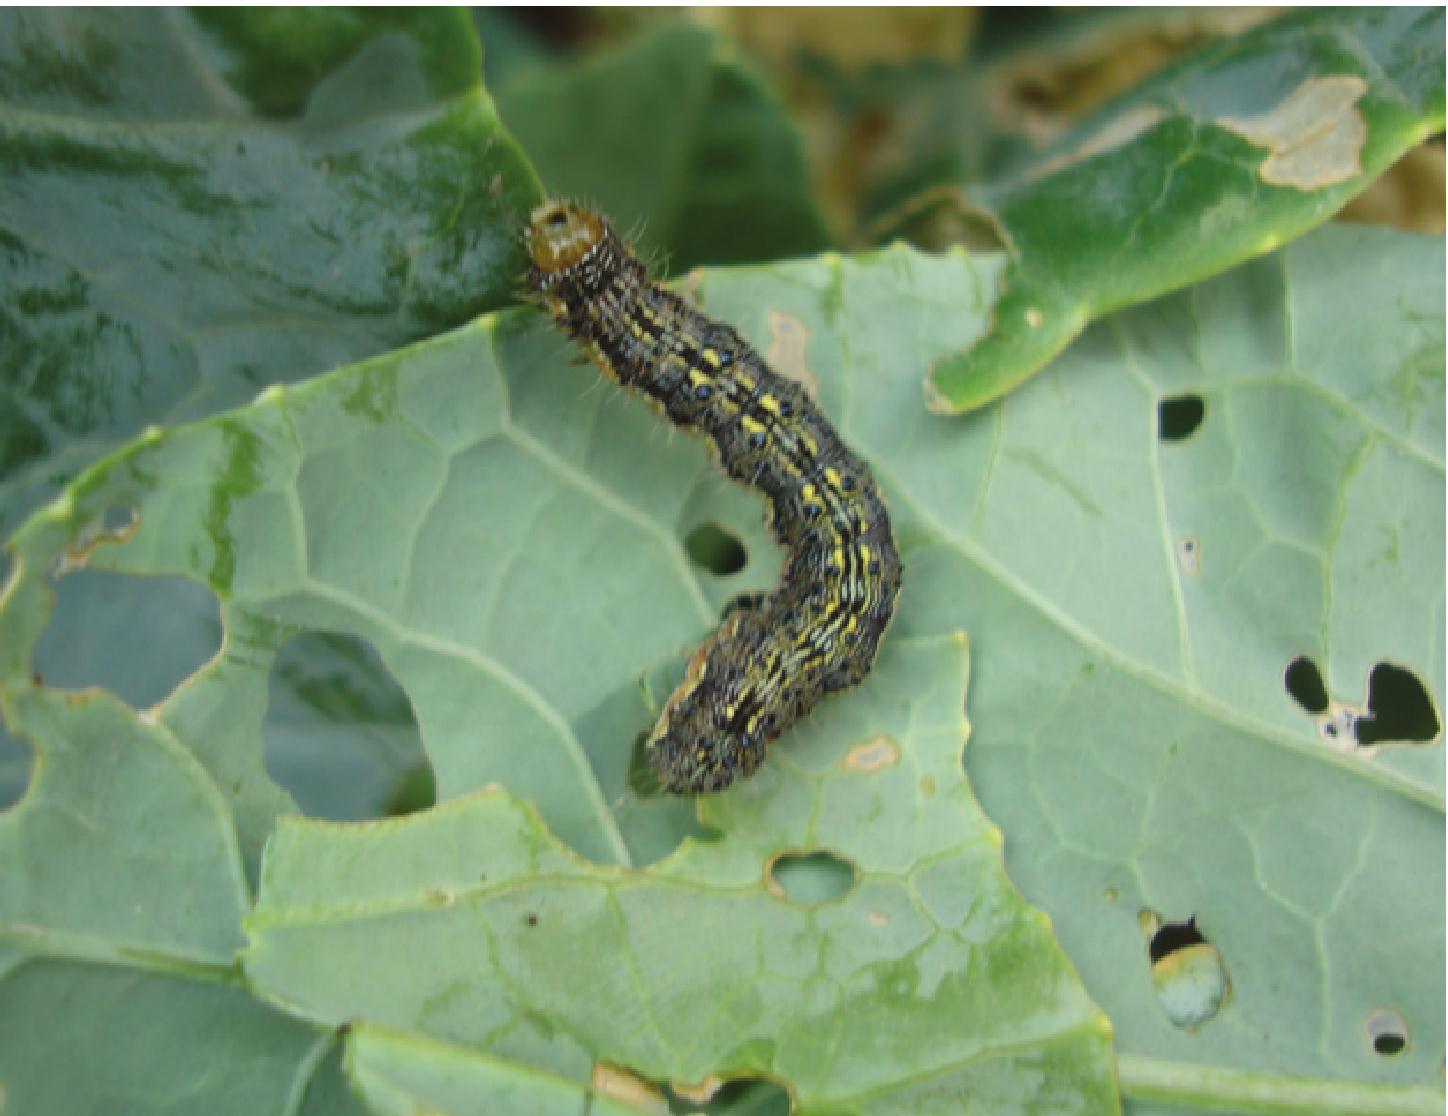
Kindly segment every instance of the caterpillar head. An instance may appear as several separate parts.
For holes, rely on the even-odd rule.
[[[524,240],[533,266],[544,275],[566,271],[576,266],[601,243],[610,237],[612,230],[600,215],[575,203],[562,201],[548,201],[536,207],[531,213],[529,224],[524,233]]]
[[[684,680],[669,699],[645,746],[648,760],[663,787],[675,795],[716,792],[759,769],[777,718],[768,715],[747,679],[748,641],[736,639],[737,621],[733,618],[692,657]]]

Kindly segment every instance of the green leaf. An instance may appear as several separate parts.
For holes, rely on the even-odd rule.
[[[63,960],[39,959],[14,967],[0,979],[0,1081],[7,1112],[53,1114],[103,1112],[117,1116],[183,1116],[201,1112],[223,1116],[299,1112],[307,1116],[361,1116],[363,1108],[344,1091],[327,1087],[325,1061],[333,1038],[264,1006],[239,986]]]
[[[906,561],[902,606],[872,678],[780,742],[760,777],[701,805],[636,798],[625,785],[631,740],[649,718],[639,680],[688,651],[728,599],[778,576],[756,499],[719,479],[698,444],[669,436],[649,409],[600,387],[539,314],[515,312],[296,387],[274,388],[250,408],[141,441],[94,469],[16,535],[14,573],[0,602],[0,684],[12,709],[40,699],[27,656],[50,616],[49,580],[73,566],[206,579],[222,599],[224,650],[147,718],[194,754],[234,810],[243,853],[252,866],[271,833],[246,974],[268,1000],[329,1026],[357,1017],[587,1081],[599,1060],[684,1084],[711,1073],[767,1073],[789,1084],[802,1111],[1113,1110],[1105,1034],[1037,917],[1004,884],[993,834],[960,777],[965,627],[974,633],[967,770],[988,811],[1003,827],[1011,878],[1042,908],[1115,1032],[1126,1092],[1149,1102],[1303,1112],[1324,1080],[1347,1079],[1365,1111],[1417,1110],[1441,1101],[1443,870],[1442,741],[1355,746],[1374,665],[1399,664],[1443,707],[1443,443],[1443,242],[1332,226],[1260,262],[1095,326],[1054,369],[989,411],[947,424],[918,408],[918,369],[979,335],[1003,261],[906,251],[701,275],[694,294],[708,313],[737,325],[778,367],[817,385],[820,402],[885,483]],[[300,627],[370,639],[414,705],[443,806],[405,819],[346,826],[289,818],[260,766],[259,726],[275,647]],[[1145,913],[1195,927],[1218,954],[1231,988],[1217,1014],[1186,1031],[1167,1019],[1141,927]],[[765,868],[775,856],[823,851],[849,866],[845,894],[810,908],[772,893]],[[690,569],[682,539],[708,519],[745,541],[746,568],[727,578]],[[1286,692],[1283,671],[1300,656],[1319,665],[1330,708],[1304,713]],[[1401,1015],[1409,1041],[1395,1058],[1374,1053],[1365,1024],[1384,1007]],[[1200,399],[1200,427],[1178,441],[1161,440],[1162,404]],[[135,532],[116,540],[95,533],[117,505],[136,509]],[[62,729],[33,732],[44,764]]]
[[[348,1070],[374,1111],[384,1116],[410,1116],[421,1111],[442,1116],[464,1116],[477,1112],[480,1098],[486,1098],[489,1111],[547,1116],[574,1116],[581,1112],[603,1116],[664,1116],[669,1110],[661,1100],[646,1107],[626,1103],[563,1078],[463,1048],[364,1024],[354,1029],[348,1036]]]
[[[666,254],[670,272],[677,273],[701,263],[735,263],[805,254],[823,249],[830,241],[812,196],[800,137],[773,96],[724,39],[692,26],[667,27],[622,50],[578,66],[555,64],[528,69],[496,91],[500,113],[525,146],[552,194],[582,198],[606,211],[622,229],[639,229],[638,241],[647,255]]]
[[[535,175],[498,121],[480,79],[478,44],[466,13],[435,10],[395,14],[288,10],[206,11],[11,10],[0,17],[0,413],[0,536],[101,450],[136,435],[146,424],[190,418],[238,405],[276,379],[298,379],[432,333],[507,301],[524,261],[514,233],[541,193]]]
[[[1333,9],[1297,12],[1196,53],[1115,100],[1029,164],[983,181],[939,179],[883,223],[888,227],[940,207],[990,222],[1012,252],[989,331],[969,347],[934,360],[925,386],[930,409],[953,414],[976,408],[1010,390],[1056,357],[1090,322],[1115,309],[1162,295],[1271,250],[1327,219],[1405,151],[1444,127],[1443,13],[1441,9]]]
[[[995,1111],[1008,1102],[1046,1113],[1074,1104],[1099,1112],[1113,1100],[1106,1029],[1054,949],[1046,923],[1011,891],[1000,868],[998,836],[971,803],[961,770],[963,641],[900,641],[880,664],[870,691],[836,704],[768,773],[741,791],[702,803],[701,817],[721,833],[641,872],[585,864],[549,837],[530,810],[506,794],[484,792],[403,821],[344,828],[283,818],[269,847],[245,965],[254,987],[293,1010],[324,1022],[363,1018],[544,1063],[583,1076],[600,1060],[687,1084],[714,1074],[762,1073],[788,1081],[801,1111],[961,1111]],[[826,849],[853,867],[859,883],[836,900],[811,905],[774,883],[767,867],[790,849]],[[869,733],[852,754],[844,742]]]
[[[542,189],[480,86],[479,47],[467,17],[457,12],[207,11],[10,11],[0,14],[0,538],[88,462],[152,424],[206,415],[247,401],[269,382],[302,378],[463,322],[481,310],[506,302],[525,263],[514,234]],[[175,683],[160,660],[97,636],[97,626],[132,635],[140,645],[185,648],[205,646],[215,630],[215,615],[189,597],[74,584],[42,656],[47,674],[126,683],[126,695],[165,694]],[[30,755],[0,731],[0,805],[13,800],[29,773]],[[359,755],[354,801],[385,801],[392,766],[387,755]],[[283,765],[296,770],[307,760],[283,743]]]
[[[192,961],[226,965],[241,944],[237,924],[248,900],[227,805],[191,754],[160,726],[147,726],[119,701],[103,692],[64,694],[37,687],[15,690],[0,691],[10,727],[40,744],[45,755],[24,801],[0,816],[0,919],[33,949],[120,960],[130,953],[164,954]]]

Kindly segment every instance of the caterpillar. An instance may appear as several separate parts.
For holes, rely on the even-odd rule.
[[[865,463],[843,443],[803,387],[778,375],[732,327],[709,319],[648,277],[644,265],[603,216],[572,202],[548,201],[534,209],[522,237],[531,261],[527,280],[564,333],[585,347],[605,376],[645,396],[673,425],[704,436],[728,475],[764,494],[772,534],[787,551],[779,588],[727,610],[720,627],[699,647],[645,742],[645,754],[663,789],[679,794],[715,792],[758,770],[769,743],[829,694],[853,686],[866,677],[895,606],[901,582],[901,565],[882,494]]]

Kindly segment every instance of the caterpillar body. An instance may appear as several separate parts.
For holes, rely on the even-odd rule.
[[[674,793],[716,792],[759,769],[769,743],[826,695],[855,685],[866,676],[899,594],[901,566],[884,500],[868,468],[840,439],[803,387],[774,373],[734,329],[700,314],[674,293],[650,281],[643,265],[604,217],[576,204],[552,201],[535,208],[523,237],[532,262],[527,278],[565,334],[584,345],[607,377],[648,397],[673,424],[706,437],[729,476],[760,491],[768,501],[770,530],[788,552],[778,589],[732,610],[690,660],[682,683],[667,700],[646,742],[646,756],[664,788]]]

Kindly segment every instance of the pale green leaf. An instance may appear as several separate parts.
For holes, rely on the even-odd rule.
[[[628,46],[579,65],[535,63],[494,90],[502,117],[522,143],[551,194],[579,198],[606,211],[623,229],[632,230],[646,256],[663,260],[672,273],[698,265],[750,262],[820,251],[830,240],[812,193],[801,139],[779,102],[726,38],[687,25],[666,27]]]
[[[582,369],[539,314],[515,313],[264,398],[250,408],[141,442],[93,471],[16,536],[16,571],[0,607],[0,679],[13,705],[37,692],[25,656],[46,623],[55,561],[118,505],[136,509],[135,534],[97,543],[70,564],[205,579],[222,598],[224,652],[154,711],[156,726],[192,750],[235,809],[247,859],[273,833],[246,969],[260,995],[329,1026],[360,1017],[586,1080],[599,1060],[686,1083],[712,1072],[771,1073],[790,1084],[803,1111],[961,1111],[960,1088],[984,1110],[1111,1111],[1104,1035],[1037,918],[1005,889],[991,832],[959,777],[965,659],[953,631],[973,633],[967,770],[1005,837],[1011,877],[1042,906],[1094,999],[1105,1008],[1144,1098],[1231,1107],[1247,1084],[1292,1101],[1293,1080],[1348,1079],[1377,1110],[1441,1100],[1443,930],[1442,742],[1359,747],[1295,705],[1282,681],[1294,657],[1316,660],[1340,714],[1362,704],[1373,664],[1400,663],[1443,705],[1442,241],[1335,227],[1216,281],[1101,323],[1052,371],[990,411],[949,423],[918,408],[919,369],[979,334],[1000,262],[890,252],[701,276],[694,297],[806,381],[887,487],[906,564],[902,605],[874,676],[780,742],[760,777],[701,806],[697,829],[682,802],[637,799],[624,782],[633,735],[650,718],[638,683],[689,649],[729,597],[777,576],[756,500],[715,476],[703,451]],[[302,626],[370,639],[413,703],[445,806],[407,819],[351,826],[276,819],[257,739],[269,664],[283,633]],[[1219,952],[1232,988],[1220,1011],[1191,1032],[1173,1027],[1156,996],[1139,918],[1195,921]],[[844,896],[804,909],[770,892],[763,873],[775,853],[830,849],[859,873]],[[716,519],[748,544],[745,571],[725,579],[691,569],[681,541],[701,519]],[[1159,404],[1193,394],[1205,404],[1200,428],[1180,442],[1159,440]],[[1384,1006],[1402,1014],[1410,1041],[1395,1058],[1373,1052],[1364,1021]],[[890,740],[900,760],[868,774],[850,768],[851,749]],[[697,839],[646,869],[648,861],[693,829]]]

